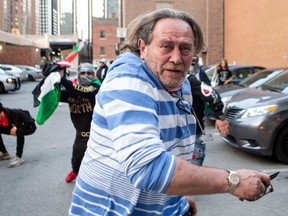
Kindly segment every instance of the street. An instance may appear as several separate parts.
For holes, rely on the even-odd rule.
[[[74,139],[75,131],[71,122],[67,104],[60,104],[55,112],[49,120],[42,125],[38,125],[36,132],[32,135],[25,137],[25,144],[23,158],[26,163],[16,168],[8,168],[9,161],[0,161],[0,179],[1,183],[0,192],[0,216],[62,216],[67,215],[74,183],[67,184],[64,179],[71,169],[70,161],[72,150],[72,146]],[[280,170],[280,174],[271,182],[275,191],[254,202],[245,201],[241,202],[238,198],[228,194],[207,195],[193,196],[196,201],[199,216],[233,215],[234,216],[264,216],[268,215],[277,216],[284,216],[288,215],[288,211],[285,203],[288,199],[288,166],[264,157],[252,155],[231,147],[225,143],[214,129],[213,123],[209,122],[206,127],[206,132],[214,134],[214,140],[207,144],[207,154],[204,163],[205,166],[217,167],[232,170],[244,168],[257,170],[266,172],[269,174]],[[36,118],[38,108],[33,108],[33,97],[31,93],[38,81],[34,82],[24,82],[20,90],[18,91],[0,95],[0,102],[5,106],[11,108],[20,108],[29,110],[33,117]],[[15,156],[16,141],[15,137],[4,135],[2,136],[7,149],[12,156]]]

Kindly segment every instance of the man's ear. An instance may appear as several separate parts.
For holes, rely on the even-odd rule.
[[[145,60],[146,52],[146,46],[145,42],[141,39],[138,40],[138,45],[140,53],[140,59]]]

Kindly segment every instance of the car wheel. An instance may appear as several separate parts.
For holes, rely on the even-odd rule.
[[[32,75],[28,75],[28,81],[35,81],[34,77]]]
[[[288,164],[288,127],[287,127],[283,129],[278,136],[278,138],[275,144],[276,144],[275,149],[275,155],[277,159],[284,163]]]
[[[6,93],[5,88],[3,84],[4,83],[0,83],[0,93]]]

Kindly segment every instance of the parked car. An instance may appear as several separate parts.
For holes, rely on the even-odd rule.
[[[18,78],[9,75],[8,76],[4,70],[0,69],[0,93],[5,93],[9,91],[14,91],[19,90],[21,85],[20,84]]]
[[[282,162],[288,164],[288,82],[288,70],[285,71],[266,82],[259,89],[251,88],[242,91],[231,97],[224,110],[226,116],[230,126],[228,136],[223,138],[228,144],[248,152],[265,156],[275,157]]]
[[[249,76],[261,70],[265,69],[266,68],[261,66],[247,65],[229,65],[229,68],[232,73],[233,80],[231,82],[232,84],[236,84],[238,83]],[[209,79],[212,80],[213,74],[216,66],[211,67],[205,71]]]
[[[288,69],[288,67],[284,67],[282,68],[272,68],[266,69],[259,71],[252,75],[244,79],[237,84],[231,84],[215,87],[215,89],[220,95],[224,104],[225,105],[232,96],[239,92],[248,88],[257,88],[259,87],[269,80]]]
[[[25,65],[15,65],[19,68],[25,71],[28,75],[27,80],[30,81],[35,81],[36,79],[40,79],[44,78],[43,73],[42,75],[42,70],[31,66]]]
[[[0,64],[0,69],[3,69],[8,74],[12,76],[18,77],[20,80],[21,81],[27,80],[28,76],[28,75],[24,70],[12,65],[6,64]]]

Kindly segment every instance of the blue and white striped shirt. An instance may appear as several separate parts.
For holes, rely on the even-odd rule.
[[[192,114],[186,114],[175,105],[179,98],[171,96],[141,60],[134,54],[128,52],[119,56],[110,67],[108,74],[97,95],[91,126],[90,137],[85,155],[82,162],[73,193],[69,215],[113,215],[117,216],[134,215],[152,216],[161,215],[178,216],[184,214],[189,208],[186,198],[181,196],[171,196],[164,193],[171,180],[176,164],[176,157],[180,157],[186,160],[191,161],[195,137],[195,120]],[[185,80],[181,89],[184,98],[192,103],[189,81]]]

